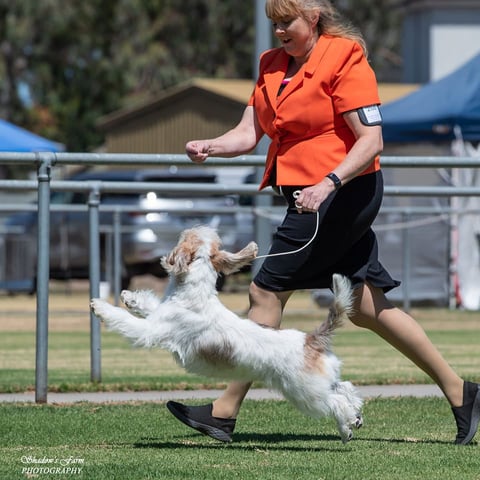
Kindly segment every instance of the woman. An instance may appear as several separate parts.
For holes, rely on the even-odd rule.
[[[281,190],[289,205],[285,218],[275,235],[270,253],[294,251],[315,237],[308,247],[292,255],[267,258],[251,283],[249,319],[278,329],[284,306],[295,289],[330,288],[332,273],[342,273],[349,277],[355,290],[355,313],[350,319],[355,325],[369,329],[378,334],[428,374],[443,391],[452,408],[458,431],[455,444],[468,444],[477,432],[480,415],[480,386],[461,379],[446,362],[414,319],[391,304],[384,293],[398,285],[378,261],[376,237],[370,227],[381,205],[383,185],[378,156],[382,150],[381,118],[378,108],[379,101],[375,77],[367,62],[364,41],[356,29],[343,21],[328,0],[266,0],[266,12],[281,46],[266,52],[261,57],[259,75],[253,94],[238,125],[216,139],[189,141],[185,150],[193,162],[202,163],[210,156],[230,157],[250,152],[265,133],[271,138],[264,175],[260,188],[270,185]],[[184,423],[219,440],[230,441],[237,415],[250,384],[236,382],[229,385],[221,397],[210,405],[190,407],[174,402],[167,405],[171,412]]]

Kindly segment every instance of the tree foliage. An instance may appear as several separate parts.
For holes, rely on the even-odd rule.
[[[401,74],[402,60],[400,53],[400,33],[403,17],[402,0],[385,0],[381,1],[367,0],[338,0],[334,3],[340,11],[360,29],[365,38],[369,52],[369,58],[380,82],[397,80]]]
[[[101,0],[0,0],[0,116],[17,124],[62,143],[71,151],[89,150],[101,144],[102,139],[94,126],[99,117],[122,106],[128,98],[150,95],[193,76],[237,78],[250,78],[252,74],[254,43],[254,0],[243,2],[236,0]],[[377,2],[373,0],[341,0],[336,3],[365,32],[372,54],[372,63],[381,67],[388,59],[384,52],[395,48],[395,36],[390,35],[393,25],[388,14],[388,2]]]

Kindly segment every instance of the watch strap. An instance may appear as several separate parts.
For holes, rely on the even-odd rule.
[[[340,179],[335,173],[332,172],[328,174],[327,173],[326,178],[329,178],[333,183],[336,191],[337,190],[342,186],[342,183]]]

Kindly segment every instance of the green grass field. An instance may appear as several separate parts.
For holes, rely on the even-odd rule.
[[[185,389],[223,387],[224,383],[187,374],[177,366],[168,352],[156,349],[148,350],[134,348],[120,335],[102,330],[102,381],[99,385],[90,383],[90,351],[88,299],[82,296],[65,296],[60,307],[54,298],[50,321],[48,368],[49,389],[53,391]],[[343,376],[358,384],[423,383],[431,381],[409,361],[371,332],[347,325],[338,332],[334,340],[334,349],[343,362]],[[467,379],[479,380],[480,372],[480,315],[475,312],[452,311],[437,309],[416,309],[412,313],[419,321],[442,353],[460,374]],[[0,315],[0,392],[19,392],[33,389],[35,378],[35,324],[34,305],[25,313],[13,313],[6,307]],[[310,305],[308,294],[300,294],[286,314],[283,326],[312,331],[326,315],[326,311]],[[234,296],[224,295],[225,303],[235,305],[245,301],[245,293]],[[0,312],[2,312],[2,302],[13,302],[7,298],[0,298]]]
[[[224,479],[401,480],[480,480],[480,457],[477,443],[466,447],[454,447],[455,425],[448,404],[441,398],[368,399],[364,407],[365,426],[355,433],[355,439],[347,445],[341,444],[333,420],[314,421],[301,415],[284,401],[246,401],[241,412],[232,444],[224,445],[202,436],[175,421],[162,403],[44,405],[0,404],[0,480],[36,478],[78,478],[92,480],[200,479],[213,480]],[[49,343],[49,391],[186,389],[222,387],[224,383],[188,375],[176,365],[168,353],[158,350],[133,349],[120,335],[102,331],[102,383],[89,383],[90,370],[88,297],[76,295],[53,295],[51,305]],[[359,384],[424,383],[430,380],[407,360],[373,334],[347,324],[334,338],[335,351],[343,361],[343,377]],[[0,392],[15,392],[33,389],[35,376],[35,306],[31,298],[0,297]],[[430,309],[418,309],[412,312],[447,359],[463,377],[478,381],[480,373],[480,319],[478,313]],[[313,306],[307,294],[300,293],[285,317],[284,326],[310,331],[325,317],[326,311]],[[224,294],[224,301],[231,309],[244,310],[245,294],[234,297]]]
[[[226,383],[188,374],[176,365],[169,353],[158,350],[147,350],[132,348],[130,344],[117,334],[106,332],[102,334],[102,384],[90,384],[89,332],[51,332],[49,342],[49,390],[55,391],[136,390],[160,390],[206,388],[220,388]],[[357,384],[430,383],[429,379],[410,362],[370,332],[358,330],[347,330],[339,333],[335,339],[335,351],[343,362],[343,376]],[[35,340],[33,332],[9,332],[0,335],[0,392],[19,392],[33,389],[35,380]],[[480,368],[479,333],[463,330],[444,331],[431,329],[428,334],[453,366],[466,378],[478,379]]]
[[[477,444],[464,447],[454,446],[451,442],[455,434],[453,422],[448,406],[440,399],[399,398],[387,400],[369,400],[364,407],[365,426],[356,432],[354,440],[345,445],[341,444],[333,420],[314,421],[300,414],[283,401],[246,401],[239,419],[233,443],[225,445],[196,433],[173,419],[163,404],[145,403],[114,405],[80,404],[65,406],[0,405],[1,417],[0,478],[10,480],[30,478],[75,478],[93,480],[197,479],[288,480],[380,480],[478,480],[480,476],[480,458]],[[76,468],[63,474],[42,473],[34,468]]]

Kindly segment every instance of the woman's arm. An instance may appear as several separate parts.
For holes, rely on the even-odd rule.
[[[383,142],[381,126],[367,126],[362,123],[356,110],[345,113],[343,116],[347,124],[353,133],[356,139],[355,143],[341,164],[334,171],[337,176],[342,180],[343,185],[354,178],[368,167],[375,157],[381,153],[383,149]]]
[[[198,163],[204,162],[209,156],[232,157],[250,152],[257,144],[264,133],[259,124],[256,115],[255,110],[253,106],[247,106],[239,123],[232,129],[217,138],[211,139],[189,141],[186,145],[186,152],[192,161]]]
[[[342,184],[346,184],[367,168],[368,166],[383,149],[383,143],[381,126],[367,126],[362,123],[357,112],[358,111],[350,111],[343,115],[344,119],[356,138],[355,142],[343,161],[334,171],[335,175],[341,180]],[[335,188],[333,181],[328,178],[324,178],[321,182],[311,187],[303,189],[296,201],[298,205],[303,206],[302,211],[317,211],[321,204]]]

